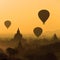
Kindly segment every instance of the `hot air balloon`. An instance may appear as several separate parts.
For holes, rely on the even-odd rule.
[[[10,27],[11,23],[12,22],[8,20],[4,22],[5,25],[8,29]]]
[[[34,31],[33,29],[34,34],[38,37],[41,35],[43,30],[41,29],[43,28],[37,27],[35,29],[34,27]]]
[[[50,14],[48,10],[40,10],[38,13],[39,18],[40,18],[43,23],[44,24],[47,20],[49,18]]]

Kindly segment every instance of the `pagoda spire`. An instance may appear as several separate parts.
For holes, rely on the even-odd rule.
[[[18,27],[17,33],[20,33],[20,31]]]
[[[14,37],[16,39],[20,39],[18,40],[22,39],[22,34],[20,32],[19,27],[17,31],[17,32]]]

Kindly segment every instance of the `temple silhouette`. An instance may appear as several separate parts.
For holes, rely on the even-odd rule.
[[[23,37],[18,27],[17,33],[14,35],[14,40],[15,40],[19,41],[17,49],[17,50],[21,51],[18,49],[22,49],[22,43]]]
[[[19,27],[16,34],[15,33],[14,39],[19,39],[17,40],[22,39],[22,34],[20,32]]]
[[[56,34],[54,34],[52,38],[54,41],[58,41],[58,38]]]

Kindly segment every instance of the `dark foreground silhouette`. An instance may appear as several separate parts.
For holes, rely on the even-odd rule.
[[[28,60],[26,59],[31,60],[57,60],[57,57],[53,54],[55,53],[49,53],[45,55],[29,55],[25,56],[25,59],[23,59],[17,58],[13,56],[9,56],[1,52],[0,55],[0,60]]]
[[[26,57],[30,60],[57,60],[57,58],[53,53],[49,53],[45,55],[38,55],[40,56],[36,55],[29,55]]]
[[[31,60],[57,60],[57,58],[54,53],[48,53],[44,55],[35,54],[33,55],[30,54],[30,55],[25,56],[25,59],[18,58],[13,55],[13,57],[11,53],[11,55],[6,55],[5,53],[1,52],[0,53],[0,60],[28,60],[26,59]]]
[[[49,39],[43,38],[43,39],[32,39],[30,38],[30,41],[27,43],[27,40],[23,38],[22,34],[20,33],[19,29],[17,30],[17,33],[15,35],[13,39],[10,40],[10,41],[8,42],[8,44],[6,42],[7,46],[10,45],[12,46],[14,45],[14,42],[17,42],[18,41],[18,45],[13,48],[12,47],[8,47],[8,48],[7,47],[5,52],[2,49],[0,49],[0,60],[58,60],[58,59],[60,60],[60,39],[57,38],[56,34],[54,34],[54,36],[52,37],[51,41],[49,41]],[[11,42],[10,44],[9,42]],[[41,42],[41,41],[43,41]],[[42,42],[44,42],[42,43]],[[12,45],[13,44],[13,45]],[[15,44],[16,45],[16,44]]]

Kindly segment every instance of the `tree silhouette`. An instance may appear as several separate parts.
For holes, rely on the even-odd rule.
[[[6,50],[8,54],[10,57],[15,55],[17,52],[15,49],[11,48],[7,48]]]
[[[8,56],[3,52],[0,52],[0,60],[8,60]]]

